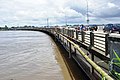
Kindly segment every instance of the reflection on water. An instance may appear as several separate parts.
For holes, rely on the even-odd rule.
[[[58,64],[55,58],[54,45],[53,47],[54,43],[50,40],[50,37],[45,34],[40,32],[26,31],[0,31],[0,80],[35,80],[63,80],[63,76],[61,72],[61,69]]]

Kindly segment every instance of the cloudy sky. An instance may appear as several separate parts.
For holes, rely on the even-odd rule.
[[[4,0],[0,0],[0,26],[9,25],[7,26],[28,25],[33,25],[37,26],[46,25],[47,21],[46,23],[47,17],[49,20],[49,24],[52,25],[58,25],[65,24],[66,20],[68,24],[86,24],[86,17],[87,5],[87,1],[88,1],[89,11],[88,10],[89,14],[90,24],[95,24],[114,23],[120,23],[120,0]]]

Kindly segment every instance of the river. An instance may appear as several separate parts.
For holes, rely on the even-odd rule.
[[[27,31],[0,31],[0,80],[64,80],[64,78],[62,72],[62,71],[56,58],[55,51],[56,53],[54,46],[55,48],[55,43],[53,42],[49,36],[41,32]]]

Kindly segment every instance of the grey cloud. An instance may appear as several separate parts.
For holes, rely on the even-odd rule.
[[[106,18],[110,17],[108,18],[113,17],[120,17],[120,4],[119,6],[120,2],[119,0],[100,0],[102,1],[94,0],[88,0],[89,2],[89,8],[88,6],[89,10],[89,16],[92,17]],[[73,1],[73,3],[71,2],[68,3],[69,7],[77,12],[78,12],[85,16],[86,14],[86,1],[85,1],[82,3],[83,0],[80,1],[78,0],[79,1],[74,3]],[[116,5],[116,6],[110,8],[109,6],[108,8],[108,3],[112,3]],[[93,3],[90,3],[91,2]]]
[[[82,13],[80,14],[84,15],[86,14],[87,4],[86,6],[86,1],[84,0],[69,0],[66,4],[67,7],[71,7],[69,8],[72,9],[79,13]]]
[[[81,8],[74,6],[70,8],[74,10],[75,10],[75,11],[84,15],[86,14],[86,10],[83,8]]]
[[[32,21],[39,21],[39,19],[32,19]]]
[[[120,8],[118,7],[115,7],[111,8],[105,8],[100,10],[96,12],[92,12],[94,13],[93,16],[104,18],[119,17],[120,17]]]

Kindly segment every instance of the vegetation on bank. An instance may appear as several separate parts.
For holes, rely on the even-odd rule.
[[[21,28],[34,28],[36,26],[26,26],[28,25],[22,26],[12,27],[8,27],[6,24],[5,27],[0,27],[0,31],[11,30],[15,30]]]
[[[9,29],[6,24],[5,27],[0,27],[0,30],[8,30]]]

